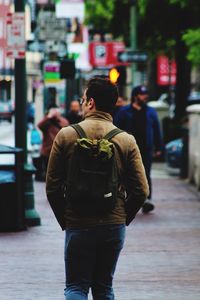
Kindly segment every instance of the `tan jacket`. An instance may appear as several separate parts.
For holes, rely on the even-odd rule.
[[[46,191],[48,200],[60,225],[64,231],[65,228],[79,228],[98,225],[101,224],[121,224],[125,223],[128,225],[134,218],[136,214],[143,204],[149,192],[148,185],[140,153],[133,136],[125,132],[123,132],[117,135],[112,139],[116,146],[116,152],[117,164],[121,181],[122,189],[118,192],[117,204],[114,210],[103,217],[80,217],[66,207],[63,195],[63,187],[65,184],[67,175],[67,171],[70,158],[73,152],[75,142],[78,137],[76,131],[70,126],[60,130],[55,139],[51,152],[48,166],[46,182]],[[111,115],[107,113],[96,111],[86,115],[85,120],[79,123],[89,138],[94,138],[96,139],[104,137],[107,133],[116,127],[113,125]],[[125,195],[129,196],[125,199]]]

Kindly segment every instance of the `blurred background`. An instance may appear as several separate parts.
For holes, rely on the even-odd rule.
[[[136,222],[127,228],[127,244],[123,251],[116,276],[116,300],[127,299],[200,300],[199,280],[200,244],[200,142],[200,0],[0,0],[0,254],[0,300],[18,299],[22,300],[33,299],[63,299],[64,272],[63,267],[63,233],[58,226],[46,198],[45,185],[45,177],[41,156],[43,138],[48,135],[42,132],[49,110],[70,123],[79,122],[81,118],[81,109],[80,102],[86,82],[93,76],[107,76],[118,85],[120,96],[117,102],[116,111],[130,102],[132,87],[145,84],[149,92],[148,104],[156,109],[160,121],[164,142],[163,155],[158,158],[154,157],[152,172],[155,213],[143,214],[138,213]]]
[[[23,163],[32,164],[33,158],[39,156],[42,134],[37,125],[44,116],[50,107],[57,107],[63,117],[69,117],[72,102],[81,98],[86,81],[94,76],[107,76],[118,85],[120,96],[119,105],[129,104],[132,87],[143,83],[149,90],[149,104],[157,110],[163,134],[165,147],[162,159],[165,163],[166,170],[171,174],[177,174],[184,178],[188,178],[200,188],[200,54],[200,7],[199,0],[60,0],[0,0],[0,144],[19,148],[23,150]],[[9,163],[15,159],[8,156],[0,156],[0,161]]]

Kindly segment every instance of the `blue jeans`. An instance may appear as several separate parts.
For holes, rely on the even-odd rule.
[[[81,229],[66,229],[65,248],[65,267],[66,277],[65,300],[87,300],[88,298],[89,289],[91,288],[92,295],[94,300],[114,300],[114,295],[112,285],[113,277],[120,252],[123,247],[125,236],[125,225],[101,225],[89,228]]]

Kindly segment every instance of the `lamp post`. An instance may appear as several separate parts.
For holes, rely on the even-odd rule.
[[[136,11],[136,0],[130,0],[131,5],[130,12],[130,42],[131,50],[135,51],[136,49],[137,51],[137,28]],[[134,63],[133,62],[131,66],[132,80],[132,85],[135,85],[136,81],[136,64]]]
[[[23,149],[24,151],[24,162],[28,161],[27,160],[27,148],[26,127],[26,63],[25,58],[21,58],[19,59],[15,59],[15,146]],[[25,5],[24,0],[15,0],[15,12],[24,12],[25,10]]]
[[[34,208],[34,194],[32,174],[33,176],[35,169],[31,164],[27,164],[27,133],[26,135],[27,128],[26,105],[27,92],[26,79],[26,61],[25,57],[23,58],[16,58],[15,61],[15,146],[23,149],[24,153],[24,192],[25,210],[25,214],[26,224],[29,226],[33,226],[40,225],[40,218],[38,214]],[[15,0],[14,5],[15,13],[25,13],[25,0]]]

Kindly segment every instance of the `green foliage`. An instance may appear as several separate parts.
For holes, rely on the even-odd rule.
[[[187,32],[183,35],[183,39],[188,47],[189,47],[188,58],[193,64],[199,66],[200,64],[200,29],[194,29],[196,30],[189,29],[191,30],[187,30]]]
[[[187,6],[188,2],[188,0],[169,0],[169,3],[174,4],[179,4],[181,8],[183,8]]]
[[[196,62],[198,55],[194,54],[198,51],[191,41],[191,36],[196,39],[196,34],[186,31],[190,28],[194,30],[200,28],[200,9],[199,0],[136,0],[136,7],[138,12],[137,21],[137,43],[139,49],[144,49],[156,55],[160,51],[172,56],[176,45],[176,40],[181,38],[182,35],[185,31],[184,40],[189,48],[189,59]],[[115,39],[123,39],[128,47],[130,44],[130,10],[131,0],[85,0],[86,14],[85,23],[96,32],[102,32],[100,33],[110,32],[113,34]]]
[[[85,9],[86,13],[85,22],[89,27],[91,29],[96,32],[102,33],[111,32],[114,36],[115,39],[121,39],[128,43],[129,35],[129,18],[130,4],[130,0],[85,0]]]
[[[138,0],[138,6],[139,12],[143,17],[145,14],[148,2],[148,0]]]
[[[109,0],[85,0],[85,9],[86,13],[85,22],[88,25],[92,25],[95,29],[101,31],[103,30],[109,32],[111,31],[109,29],[111,20],[112,19],[115,5],[115,1]]]
[[[197,4],[198,0],[193,0],[168,0],[168,4],[171,5],[178,5],[182,8],[188,7],[190,5],[196,2]],[[143,15],[145,14],[146,8],[148,4],[153,3],[153,1],[151,0],[139,0],[137,1],[140,13]],[[160,1],[161,3],[162,5],[162,1]]]

